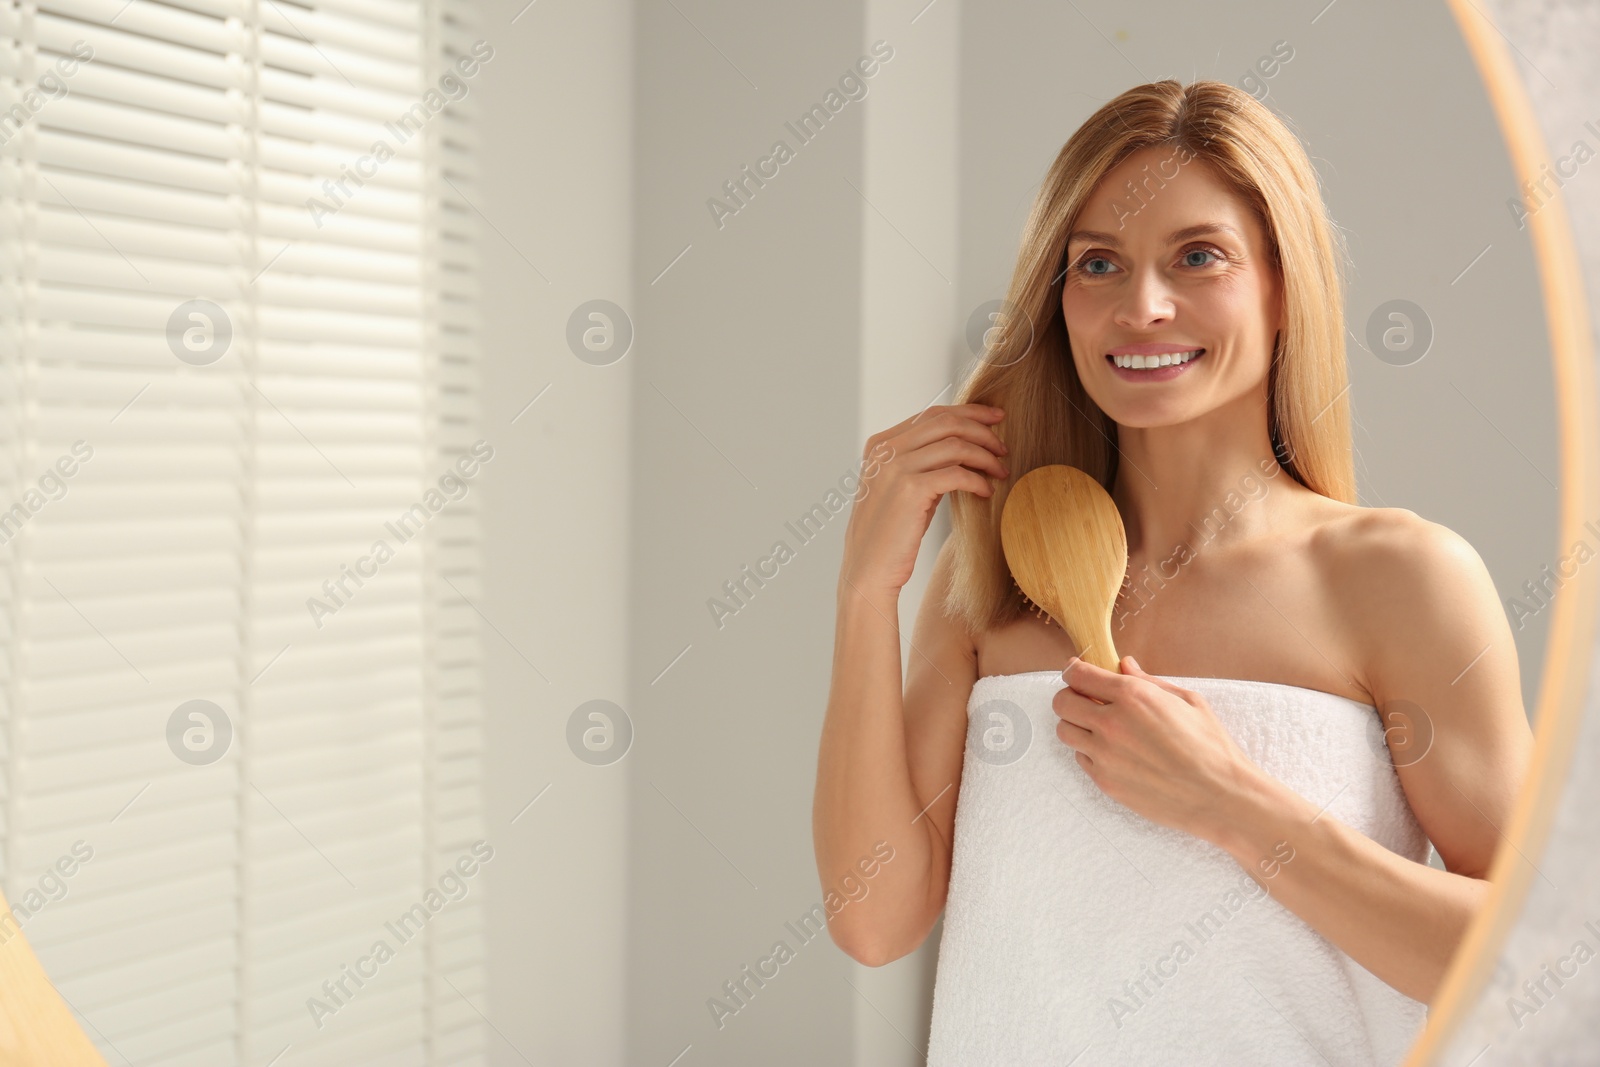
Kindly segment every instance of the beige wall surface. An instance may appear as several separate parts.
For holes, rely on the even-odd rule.
[[[633,148],[632,5],[607,2],[570,5],[495,0],[485,4],[478,35],[497,50],[480,75],[479,180],[475,186],[483,269],[484,433],[497,447],[484,502],[484,587],[479,604],[485,663],[487,819],[499,848],[487,899],[491,1063],[625,1063],[629,782],[626,761],[597,767],[577,760],[565,741],[569,717],[594,698],[626,703],[628,682],[628,594],[631,356],[601,367],[578,359],[566,342],[567,323],[575,309],[596,298],[631,306]]]

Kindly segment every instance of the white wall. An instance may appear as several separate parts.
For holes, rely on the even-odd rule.
[[[565,742],[567,718],[585,700],[626,698],[627,658],[630,402],[634,355],[602,368],[581,361],[566,347],[565,326],[574,307],[598,297],[631,307],[632,6],[612,0],[574,5],[520,0],[489,0],[479,34],[497,50],[477,86],[483,123],[478,148],[482,179],[476,196],[483,248],[484,426],[497,454],[485,473],[483,595],[489,830],[501,847],[488,872],[488,941],[491,1063],[623,1064],[628,760],[598,768],[576,760]]]
[[[944,0],[920,13],[888,0],[868,2],[866,41],[887,40],[897,48],[891,77],[884,77],[865,105],[865,144],[862,192],[872,206],[864,213],[862,231],[861,407],[858,441],[907,418],[930,403],[952,403],[959,370],[972,356],[961,343],[968,309],[959,306],[957,284],[963,272],[957,243],[960,64],[958,33],[965,9],[960,0]],[[915,1067],[924,1057],[942,919],[917,951],[880,969],[850,964],[854,1001],[855,1063],[867,1067]],[[934,558],[948,531],[948,506],[941,506],[924,541],[915,574],[901,596],[902,679],[912,653],[909,642]]]

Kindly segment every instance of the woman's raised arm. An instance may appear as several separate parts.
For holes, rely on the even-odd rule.
[[[866,892],[832,917],[828,926],[835,943],[854,958],[875,967],[905,955],[922,942],[942,908],[949,875],[950,843],[966,727],[965,707],[977,671],[973,645],[964,628],[942,611],[950,564],[948,546],[941,550],[914,629],[906,687],[902,690],[898,602],[939,499],[952,489],[992,496],[990,479],[1009,476],[999,457],[1006,449],[991,427],[1001,417],[983,405],[932,408],[868,440],[862,485],[852,509],[840,577],[832,677],[820,745],[813,813],[814,845],[823,890],[836,890],[846,876],[866,885]]]

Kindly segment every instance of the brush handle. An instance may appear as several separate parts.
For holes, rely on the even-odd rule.
[[[1079,655],[1081,659],[1114,673],[1120,673],[1120,657],[1115,648],[1110,631],[1109,622],[1100,626],[1098,634],[1094,635],[1090,643],[1080,651]]]

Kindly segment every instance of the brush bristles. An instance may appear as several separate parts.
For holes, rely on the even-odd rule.
[[[1036,618],[1040,618],[1048,625],[1052,624],[1053,620],[1047,611],[1030,599],[1013,577],[1013,585],[1021,596],[1024,603]]]

